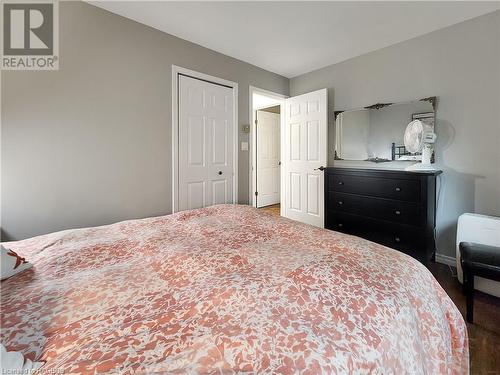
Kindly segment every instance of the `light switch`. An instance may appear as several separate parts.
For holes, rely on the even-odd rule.
[[[241,150],[244,151],[248,151],[248,142],[242,141],[241,144]]]

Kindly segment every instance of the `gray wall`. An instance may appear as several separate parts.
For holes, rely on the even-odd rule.
[[[178,65],[239,83],[239,109],[240,141],[248,139],[248,134],[241,132],[241,125],[248,124],[248,86],[252,85],[283,94],[288,94],[290,80],[81,2],[60,2],[60,70],[52,72],[2,72],[2,126],[1,141],[2,163],[1,207],[3,240],[18,239],[67,228],[99,225],[126,219],[171,213],[171,64]],[[242,203],[248,202],[248,152],[239,152],[239,198]]]
[[[438,136],[437,142],[436,161],[444,171],[438,210],[438,253],[454,256],[457,217],[466,211],[500,216],[500,11],[497,11],[423,36],[294,78],[290,81],[290,95],[296,95],[324,87],[329,88],[330,111],[351,109],[380,102],[406,101],[434,95],[438,96],[436,131]],[[333,115],[330,115],[329,153],[334,147]]]
[[[249,139],[240,126],[248,122],[248,84],[284,94],[294,95],[325,87],[329,88],[330,111],[355,108],[379,102],[404,101],[434,95],[439,97],[437,112],[437,161],[444,171],[442,192],[438,210],[438,252],[453,256],[456,219],[463,211],[500,215],[500,12],[484,16],[390,47],[288,80],[282,77],[80,2],[60,2],[60,70],[53,72],[2,72],[1,195],[1,223],[4,239],[19,239],[66,228],[98,225],[126,219],[171,213],[171,64],[177,65],[238,82],[240,141]],[[248,152],[239,152],[239,196],[242,203],[248,200]],[[330,151],[334,145],[334,130],[330,127]]]

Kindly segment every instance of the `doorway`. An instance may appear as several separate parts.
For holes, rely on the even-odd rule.
[[[281,156],[280,151],[281,147],[280,143],[280,106],[277,105],[256,110],[255,132],[256,136],[256,143],[255,147],[256,153],[256,163],[254,167],[256,170],[256,207],[259,208],[280,205]]]
[[[266,109],[270,107],[279,106],[280,123],[280,164],[279,211],[280,215],[298,221],[324,228],[324,201],[325,197],[323,167],[327,165],[328,99],[327,89],[322,89],[292,97],[288,97],[250,86],[250,152],[249,200],[252,206],[259,207],[264,203],[259,201],[260,191],[256,188],[260,185],[258,179],[258,131],[259,127],[258,122],[259,110]],[[277,211],[277,207],[271,205],[259,209]]]
[[[252,206],[280,215],[282,203],[282,176],[281,172],[282,138],[284,103],[286,96],[250,86],[250,94],[250,152],[249,201]]]

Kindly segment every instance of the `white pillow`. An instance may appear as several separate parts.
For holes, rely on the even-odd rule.
[[[23,355],[19,352],[8,352],[4,346],[5,345],[0,344],[0,352],[1,374],[31,374],[45,364],[42,362],[33,362],[29,359],[25,359]]]
[[[28,262],[13,251],[6,248],[2,245],[0,245],[1,249],[1,280],[6,279],[16,274],[32,267],[32,264]]]

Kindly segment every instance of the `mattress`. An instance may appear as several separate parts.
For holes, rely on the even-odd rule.
[[[459,311],[428,270],[413,258],[392,249],[355,237],[272,216],[249,206],[220,205],[159,217],[128,221],[100,227],[69,230],[4,244],[34,264],[33,268],[2,282],[1,305],[1,340],[8,350],[21,350],[29,359],[47,362],[42,369],[72,373],[298,373],[362,373],[467,374],[469,366],[468,341],[465,323]]]

